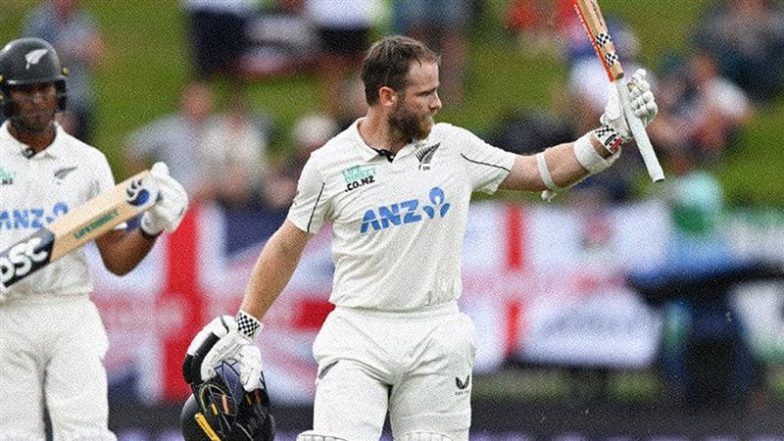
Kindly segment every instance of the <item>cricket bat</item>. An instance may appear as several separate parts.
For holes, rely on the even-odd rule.
[[[6,287],[10,286],[49,264],[104,234],[119,224],[128,220],[150,208],[156,202],[159,195],[157,187],[153,184],[149,170],[145,170],[104,192],[46,226],[0,252],[0,280]]]
[[[602,13],[596,0],[574,0],[573,5],[604,67],[609,79],[618,89],[625,117],[642,157],[649,175],[654,182],[664,181],[664,173],[649,139],[642,121],[635,115],[630,103],[628,88],[623,80],[624,74],[615,48]]]

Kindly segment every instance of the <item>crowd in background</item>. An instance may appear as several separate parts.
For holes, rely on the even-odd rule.
[[[442,54],[441,91],[446,106],[460,105],[471,85],[467,73],[470,34],[483,2],[478,0],[350,0],[268,0],[262,10],[256,0],[180,0],[191,60],[188,81],[182,85],[176,109],[127,134],[124,148],[127,172],[135,172],[163,159],[194,201],[219,203],[228,209],[286,211],[295,193],[297,177],[309,154],[365,112],[364,94],[358,72],[365,49],[380,31],[412,35]],[[607,17],[625,71],[647,68],[661,112],[647,130],[672,180],[671,201],[676,210],[684,204],[705,208],[700,215],[715,215],[723,206],[720,182],[709,172],[724,162],[756,112],[784,91],[784,4],[766,0],[727,0],[710,5],[693,25],[686,54],[659,54],[658,64],[645,66],[640,60],[642,44],[621,17]],[[551,108],[510,114],[485,135],[489,143],[520,153],[534,153],[547,146],[571,140],[595,126],[606,102],[607,77],[567,0],[509,0],[502,22],[518,41],[518,48],[533,54],[559,54],[568,72],[567,81]],[[68,111],[58,116],[65,129],[89,143],[94,135],[97,97],[91,80],[105,50],[99,22],[75,0],[45,0],[26,16],[22,33],[51,41],[68,70]],[[302,115],[289,133],[282,133],[268,111],[253,105],[248,90],[263,86],[265,77],[298,73],[306,68],[317,74],[321,100],[308,115]],[[644,169],[636,153],[628,152],[609,171],[584,181],[565,196],[568,203],[597,206],[634,201]],[[292,143],[283,155],[272,157],[269,146],[283,136]],[[714,315],[715,308],[692,302],[687,313],[699,316],[705,306]],[[734,345],[741,329],[719,329]],[[382,6],[387,6],[388,24],[380,26]],[[216,97],[216,83],[226,85],[222,99]],[[703,231],[694,237],[719,240]]]
[[[287,146],[284,158],[270,158],[269,146],[283,138],[296,144],[294,133],[281,133],[267,110],[253,106],[248,89],[263,87],[265,78],[308,70],[317,74],[320,99],[313,112],[334,122],[335,132],[346,127],[366,110],[358,72],[362,57],[373,38],[382,32],[408,34],[425,42],[442,54],[441,95],[447,106],[460,106],[467,89],[468,39],[484,3],[479,0],[444,0],[424,2],[412,0],[359,0],[348,2],[328,0],[180,0],[182,23],[187,39],[190,71],[175,111],[128,135],[125,148],[128,173],[165,158],[196,200],[216,200],[230,207],[260,206],[284,210],[293,193],[292,175],[304,146]],[[608,24],[624,69],[631,72],[642,66],[650,72],[661,112],[648,130],[654,145],[668,172],[682,174],[694,168],[709,169],[719,166],[737,145],[738,136],[759,109],[782,92],[784,81],[784,6],[768,0],[727,0],[707,7],[692,26],[687,53],[659,53],[654,66],[640,63],[641,42],[623,19],[608,15]],[[486,135],[487,140],[503,149],[530,154],[546,146],[572,139],[591,129],[602,112],[607,92],[606,76],[568,0],[509,0],[500,21],[516,39],[520,50],[533,54],[557,54],[567,70],[567,82],[549,108],[533,111],[521,109],[504,117]],[[54,44],[68,69],[69,110],[58,117],[66,129],[90,143],[96,118],[96,95],[91,79],[106,49],[97,20],[75,0],[45,0],[25,17],[22,34],[44,38]],[[637,199],[642,165],[636,154],[624,155],[610,171],[584,181],[566,199],[589,198],[611,204]],[[220,98],[216,100],[215,83],[228,84]]]

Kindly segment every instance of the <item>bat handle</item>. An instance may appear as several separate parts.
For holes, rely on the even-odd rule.
[[[635,140],[649,175],[653,182],[659,182],[665,180],[664,173],[653,148],[642,121],[634,112],[630,105],[629,92],[625,83],[619,78],[615,83],[620,95],[623,111],[632,134]]]

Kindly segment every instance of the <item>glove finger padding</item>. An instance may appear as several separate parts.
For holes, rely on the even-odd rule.
[[[167,164],[163,162],[157,162],[152,166],[151,171],[151,173],[156,176],[169,176],[170,172]]]
[[[649,83],[647,79],[647,72],[643,69],[638,69],[633,75],[631,81],[627,84],[629,91],[630,104],[636,116],[642,120],[644,127],[648,125],[658,112],[658,108]]]
[[[160,196],[160,200],[152,209],[162,218],[165,229],[170,232],[175,230],[179,225],[183,218],[188,205],[188,196],[183,186],[169,175],[168,168],[165,163],[159,162],[152,167],[151,172],[159,186]]]
[[[631,136],[629,128],[624,116],[620,95],[615,83],[610,83],[608,90],[608,98],[603,113],[600,118],[600,122],[604,125],[612,129],[618,136],[622,137],[624,143],[628,141]]]
[[[240,380],[245,391],[251,392],[257,389],[261,388],[262,361],[260,351],[258,347],[252,344],[248,344],[241,347],[237,356],[240,366]]]
[[[159,190],[159,195],[157,203],[145,213],[141,220],[141,226],[145,232],[151,235],[155,235],[160,233],[165,230],[171,232],[177,229],[183,218],[188,205],[188,197],[186,192],[182,185],[169,175],[168,167],[164,162],[159,162],[154,164],[151,170],[151,174]]]
[[[237,339],[230,337],[232,334],[237,335],[237,324],[233,317],[227,315],[215,318],[202,329],[197,334],[189,345],[183,365],[183,376],[188,384],[199,383],[210,379],[215,376],[214,366],[224,359],[220,357],[230,354],[233,349],[235,353],[239,351]]]

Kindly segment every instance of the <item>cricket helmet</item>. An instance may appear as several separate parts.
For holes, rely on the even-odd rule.
[[[275,423],[270,411],[270,402],[263,375],[261,379],[261,388],[246,393],[240,380],[239,363],[232,360],[222,362],[215,368],[216,376],[208,381],[192,385],[193,394],[186,401],[181,412],[180,423],[184,441],[274,441]]]
[[[66,101],[66,80],[67,70],[62,67],[57,53],[53,46],[45,40],[37,38],[21,38],[11,41],[0,52],[0,106],[5,116],[10,118],[13,108],[9,92],[10,88],[35,84],[54,83],[57,90],[57,111],[65,111]]]

